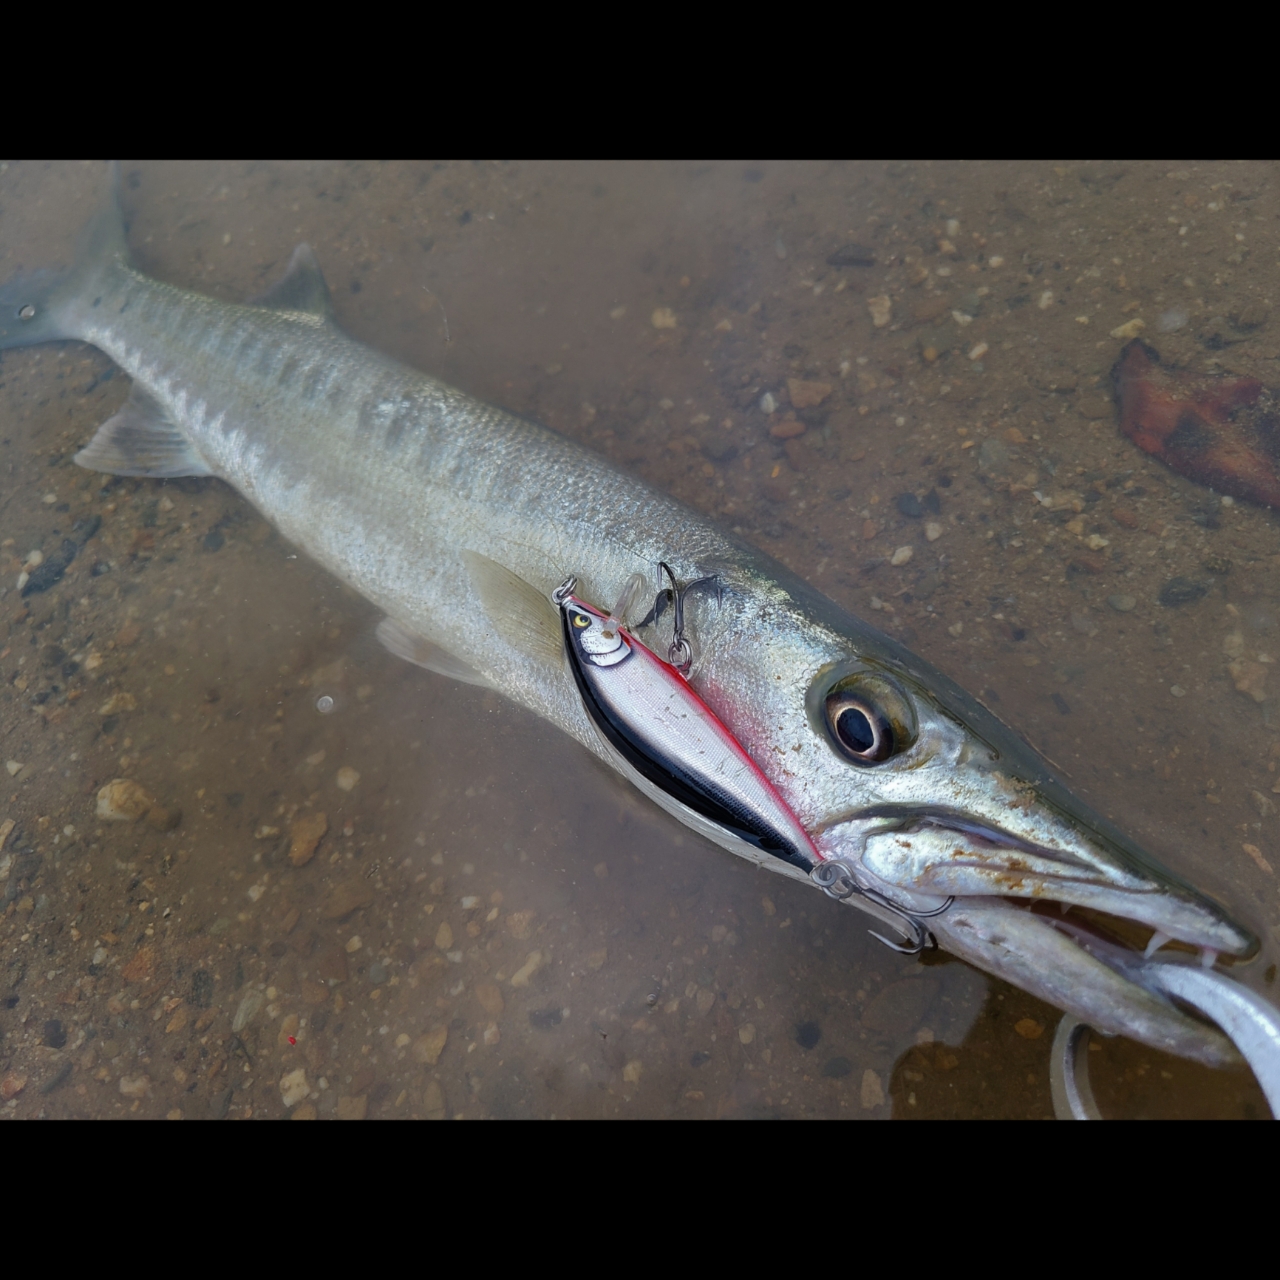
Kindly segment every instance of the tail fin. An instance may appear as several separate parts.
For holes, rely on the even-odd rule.
[[[107,201],[82,231],[75,263],[70,270],[61,272],[43,269],[13,277],[0,286],[0,350],[75,338],[78,334],[74,304],[92,288],[96,280],[112,266],[127,264],[129,260],[123,219],[118,197],[118,175],[113,168],[111,191]]]

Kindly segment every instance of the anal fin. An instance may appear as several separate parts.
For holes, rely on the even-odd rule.
[[[474,669],[410,628],[388,617],[381,621],[376,630],[377,639],[390,652],[396,656],[440,675],[466,683],[488,688],[493,687],[490,681]]]
[[[116,475],[161,478],[192,476],[208,476],[214,474],[178,426],[171,421],[158,401],[134,382],[128,398],[119,411],[100,426],[91,442],[74,456],[74,462],[87,469]]]

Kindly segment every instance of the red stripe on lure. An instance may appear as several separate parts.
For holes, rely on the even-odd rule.
[[[552,596],[561,613],[566,653],[587,710],[601,735],[628,764],[657,788],[732,836],[808,872],[824,858],[778,791],[726,727],[674,667],[628,632],[616,617],[609,616],[571,594],[577,582],[571,578]]]

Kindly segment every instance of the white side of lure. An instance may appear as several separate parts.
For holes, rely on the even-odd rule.
[[[701,819],[696,827],[739,854],[747,846],[759,861],[779,859],[806,873],[824,859],[790,808],[732,734],[678,672],[623,627],[626,607],[621,601],[610,616],[563,590],[554,597],[560,609],[567,657],[588,712],[609,751],[641,789],[670,810],[674,800],[686,822],[690,812]]]

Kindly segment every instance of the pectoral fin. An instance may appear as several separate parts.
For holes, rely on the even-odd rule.
[[[563,643],[559,618],[547,595],[495,561],[479,553],[465,551],[460,554],[487,615],[499,635],[515,649],[558,667],[563,663]]]
[[[440,675],[466,683],[488,688],[493,687],[490,681],[470,666],[411,629],[390,618],[383,618],[376,630],[377,638],[389,652],[403,659]]]
[[[116,475],[161,478],[210,475],[214,474],[177,425],[170,420],[159,402],[135,383],[121,409],[101,425],[90,443],[74,456],[74,462],[87,469]]]

